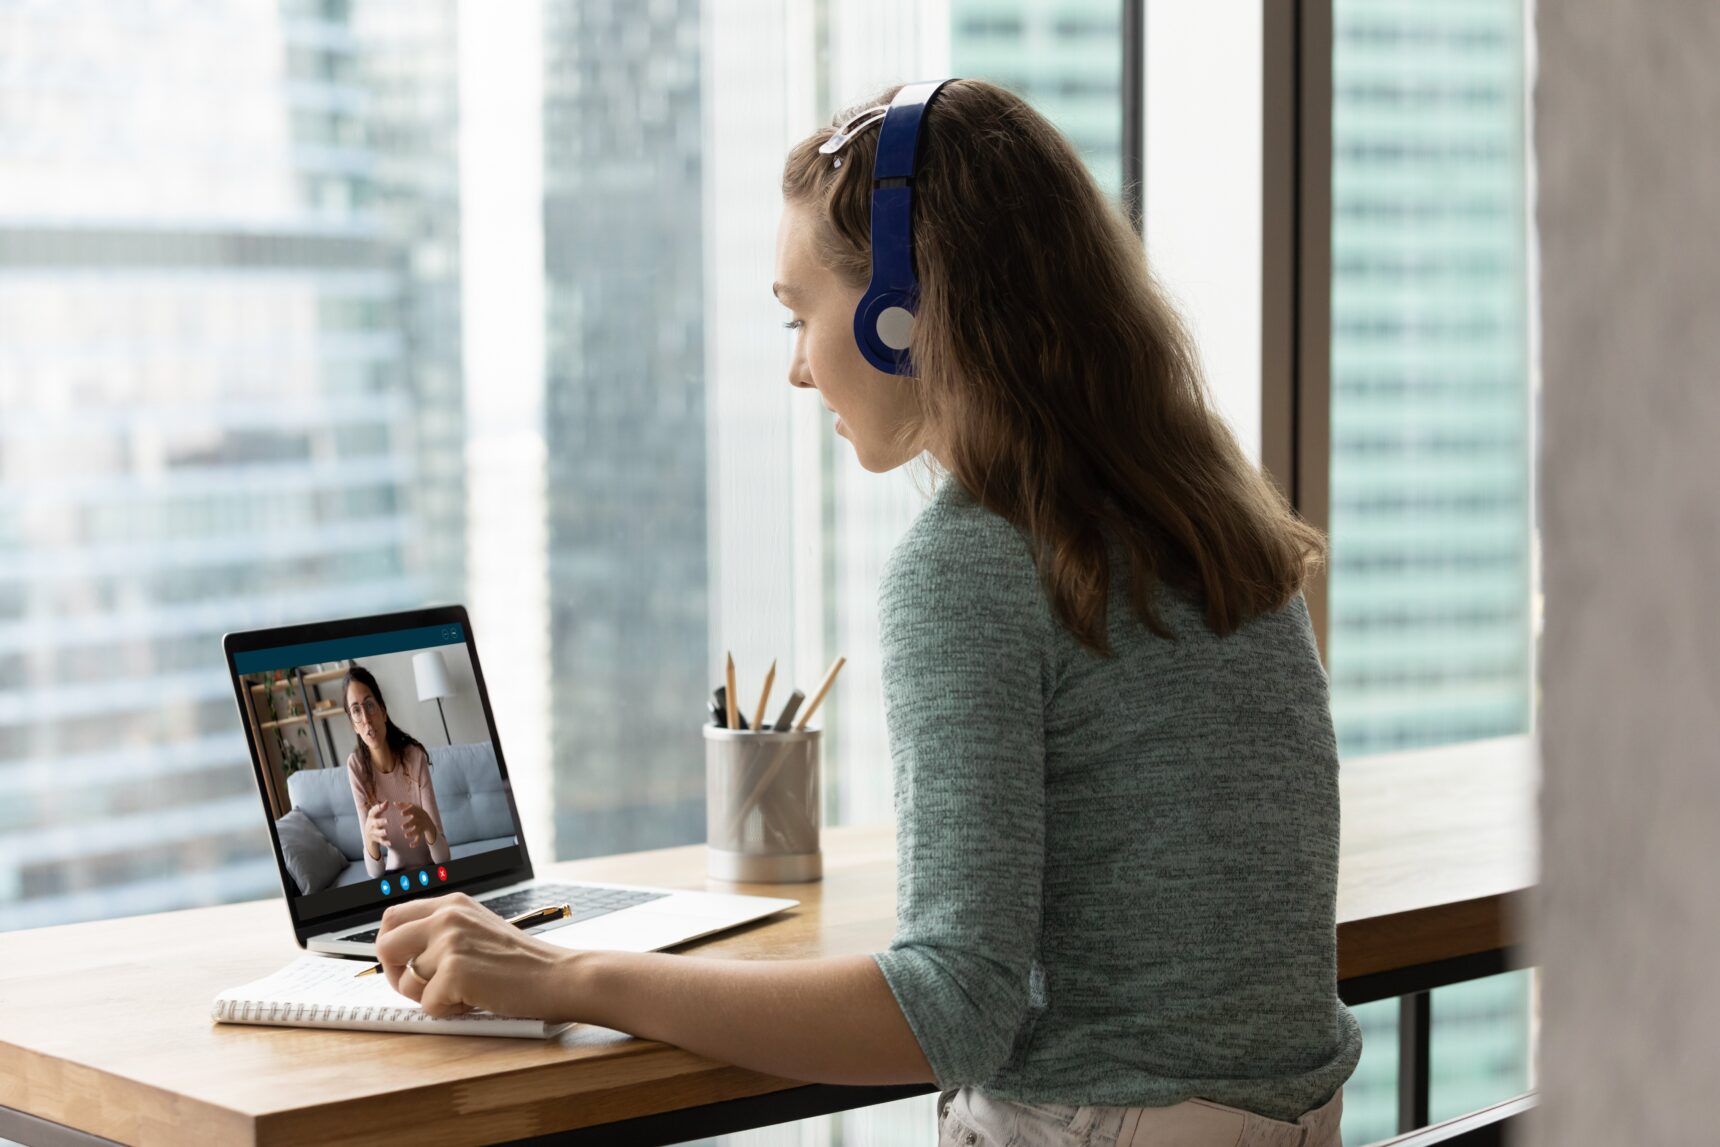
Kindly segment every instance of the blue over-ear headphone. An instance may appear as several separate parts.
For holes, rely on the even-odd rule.
[[[921,126],[928,104],[948,79],[902,86],[884,112],[874,109],[851,120],[820,147],[821,153],[835,153],[856,134],[883,116],[874,165],[870,231],[872,272],[870,284],[857,306],[854,321],[855,338],[864,357],[880,371],[902,375],[913,374],[908,353],[920,291],[914,271],[911,222],[912,196]]]

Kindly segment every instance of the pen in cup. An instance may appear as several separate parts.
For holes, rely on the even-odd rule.
[[[787,756],[788,745],[779,745],[774,757],[750,792],[739,803],[730,825],[729,836],[734,837],[739,831],[741,825],[763,797],[777,777]],[[793,728],[795,732],[804,731],[808,722],[830,690],[838,674],[845,664],[845,656],[838,656],[826,673],[812,701]],[[787,721],[791,713],[787,711],[778,722],[779,730]],[[798,689],[789,702],[790,707],[797,705],[796,697],[800,695]]]
[[[798,689],[794,689],[771,730],[781,732],[790,731],[792,719],[805,698],[804,692]]]
[[[736,675],[733,657],[730,653],[726,658],[724,671],[725,681],[714,690],[706,705],[713,725],[724,728],[743,730],[754,729],[760,732],[803,731],[821,704],[845,663],[845,656],[838,656],[827,671],[805,712],[799,714],[798,723],[794,720],[805,698],[804,691],[794,689],[773,725],[765,724],[765,713],[776,672],[777,662],[773,660],[764,679],[761,694],[751,721],[740,707],[736,693]]]
[[[719,727],[727,728],[727,686],[718,686],[708,700],[707,706],[713,724]],[[740,729],[745,730],[749,727],[744,713],[739,715]]]
[[[571,904],[565,903],[548,906],[523,913],[507,919],[506,923],[521,929],[526,929],[554,920],[572,916]],[[380,973],[383,966],[379,963],[356,974],[354,978]]]

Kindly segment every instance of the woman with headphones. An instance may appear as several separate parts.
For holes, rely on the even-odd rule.
[[[1335,993],[1335,898],[1339,835],[1337,764],[1327,688],[1300,588],[1324,546],[1245,456],[1209,403],[1191,340],[1148,271],[1138,238],[1063,137],[1021,99],[989,83],[959,80],[894,88],[796,146],[786,161],[775,289],[797,334],[788,381],[818,394],[867,471],[929,459],[944,476],[930,503],[892,553],[881,586],[883,682],[896,783],[898,932],[885,953],[778,963],[563,951],[519,933],[459,895],[390,908],[376,946],[391,983],[438,1015],[474,1007],[602,1024],[777,1076],[844,1084],[936,1083],[941,1143],[1322,1147],[1337,1144],[1342,1088],[1360,1055],[1360,1030]]]

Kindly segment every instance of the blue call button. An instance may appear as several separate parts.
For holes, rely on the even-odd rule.
[[[380,888],[382,892],[385,896],[391,894],[391,884],[389,880],[385,878],[381,880]]]
[[[418,877],[420,886],[426,886],[430,883],[428,871],[422,870],[418,873]]]

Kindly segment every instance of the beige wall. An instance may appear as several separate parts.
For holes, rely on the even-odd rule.
[[[1720,1069],[1720,616],[1720,168],[1720,5],[1711,0],[1539,0],[1540,77],[1535,100],[1544,328],[1543,546],[1546,625],[1543,656],[1544,886],[1534,931],[1543,977],[1542,1105],[1531,1140],[1544,1146],[1720,1143],[1714,1088]]]

